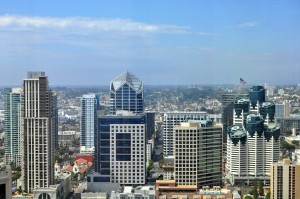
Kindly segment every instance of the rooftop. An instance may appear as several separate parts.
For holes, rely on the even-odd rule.
[[[111,85],[111,89],[113,90],[117,90],[121,87],[122,87],[124,83],[128,83],[132,89],[139,93],[142,92],[143,88],[143,82],[141,80],[131,73],[127,71],[118,76],[112,81]]]

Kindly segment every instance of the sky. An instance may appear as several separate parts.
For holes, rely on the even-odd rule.
[[[91,0],[45,0],[41,1],[35,0],[20,1],[16,0],[0,0],[0,86],[13,85],[21,85],[28,71],[45,71],[49,78],[50,85],[107,85],[119,74],[128,70],[144,81],[145,85],[228,84],[238,84],[240,76],[250,84],[300,84],[300,0],[255,0],[251,1],[229,0],[148,0],[111,0],[107,1]]]

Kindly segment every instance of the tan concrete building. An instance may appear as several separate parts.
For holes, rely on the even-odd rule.
[[[33,189],[38,188],[44,188],[48,187],[54,183],[54,167],[55,133],[55,96],[49,87],[48,78],[45,74],[45,72],[28,72],[27,78],[23,80],[24,100],[24,110],[22,114],[21,139],[21,151],[22,157],[21,164],[22,168],[21,185],[22,189],[24,189],[26,193],[32,193]]]
[[[270,185],[271,195],[271,199],[299,199],[300,197],[300,165],[295,164],[291,163],[289,159],[285,159],[282,161],[278,161],[278,163],[273,163],[271,167],[271,181]]]
[[[155,199],[187,199],[191,198],[196,199],[232,199],[234,195],[227,190],[221,190],[220,187],[215,187],[211,188],[207,187],[203,187],[202,189],[197,189],[199,188],[195,185],[176,185],[176,181],[174,180],[157,180],[156,182],[155,191],[156,195]]]
[[[177,185],[194,185],[198,187],[207,186],[222,186],[222,128],[213,126],[211,120],[192,120],[194,121],[184,122],[179,125],[181,126],[176,126],[174,130],[175,140],[174,148],[175,178]]]

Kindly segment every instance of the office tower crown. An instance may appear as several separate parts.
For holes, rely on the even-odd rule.
[[[111,90],[115,91],[122,87],[126,82],[132,89],[133,89],[138,93],[142,92],[143,90],[143,82],[141,80],[131,73],[127,71],[126,72],[121,74],[114,79],[111,84]]]
[[[124,110],[131,111],[134,113],[142,113],[144,110],[144,105],[143,86],[143,82],[138,78],[132,74],[127,71],[126,72],[121,74],[112,81],[110,87],[110,114],[114,115],[119,110]]]
[[[27,74],[27,78],[30,79],[38,79],[40,77],[45,77],[45,72],[40,71],[36,71],[32,72],[34,71],[29,71]]]

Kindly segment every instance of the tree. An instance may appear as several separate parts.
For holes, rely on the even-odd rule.
[[[285,131],[284,135],[287,136],[291,136],[292,134],[292,130],[288,130],[286,131]]]
[[[152,170],[153,168],[153,160],[149,160],[148,171]]]
[[[23,194],[23,191],[21,186],[19,186],[17,190],[18,194],[21,195]]]
[[[73,179],[73,180],[77,181],[80,174],[78,172],[74,174]]]
[[[259,196],[264,196],[264,192],[262,180],[261,182],[259,179],[258,184],[258,189],[259,191],[258,192]]]
[[[251,196],[247,196],[243,199],[253,199]]]
[[[21,167],[19,165],[17,168],[16,166],[16,171],[19,172],[21,172]]]
[[[159,180],[163,180],[163,174],[162,174],[156,179]]]
[[[16,170],[15,163],[13,161],[9,163],[12,171],[15,171]]]
[[[231,183],[230,179],[226,178],[226,182],[227,184],[231,184]]]
[[[268,192],[265,197],[265,199],[270,199],[270,192]]]
[[[282,150],[294,151],[295,150],[295,146],[293,145],[288,143],[288,142],[284,140],[283,142],[282,140]]]
[[[298,148],[299,146],[299,141],[295,140],[294,141],[293,139],[292,144],[297,146]]]
[[[254,183],[253,192],[253,197],[254,199],[258,199],[257,185],[258,184],[257,181]]]

